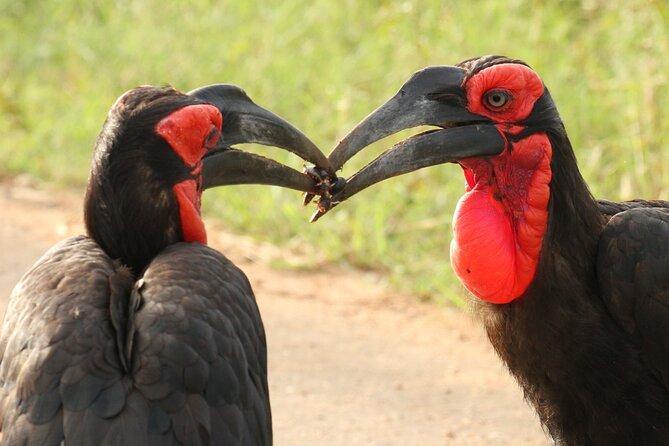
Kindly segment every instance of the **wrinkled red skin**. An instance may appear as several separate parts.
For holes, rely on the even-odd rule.
[[[454,237],[451,247],[451,261],[455,271],[467,289],[479,298],[497,304],[508,303],[521,296],[534,278],[548,218],[547,208],[550,195],[551,170],[550,163],[552,154],[550,142],[545,134],[535,134],[512,144],[512,149],[492,158],[474,158],[461,161],[466,181],[466,192],[457,205],[454,217]],[[524,128],[513,124],[528,117],[536,101],[543,93],[543,83],[535,73],[525,66],[514,64],[500,64],[481,71],[466,82],[470,111],[493,119],[501,133],[517,134]],[[496,111],[483,102],[484,93],[494,89],[501,89],[510,93],[511,99]]]
[[[176,184],[172,187],[178,202],[183,237],[184,241],[191,242],[207,243],[207,236],[204,223],[201,217],[201,191],[198,191],[196,180],[187,180]]]
[[[222,116],[219,110],[214,106],[205,104],[198,104],[185,107],[173,112],[158,123],[156,127],[156,133],[166,140],[175,152],[191,170],[191,174],[196,179],[188,179],[174,185],[173,189],[179,208],[183,240],[189,242],[207,243],[207,235],[201,215],[201,176],[202,158],[208,149],[213,148],[218,141],[222,124]]]

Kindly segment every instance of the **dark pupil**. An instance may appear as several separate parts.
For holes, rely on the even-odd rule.
[[[497,107],[502,106],[506,102],[506,98],[503,94],[499,93],[495,93],[491,95],[490,95],[488,99],[488,102],[493,106]]]

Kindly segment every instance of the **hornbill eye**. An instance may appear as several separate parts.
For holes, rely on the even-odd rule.
[[[221,132],[215,127],[213,127],[207,136],[204,142],[204,148],[209,149],[211,149],[215,147],[218,142],[219,141]]]
[[[493,111],[502,107],[507,104],[511,97],[510,93],[504,90],[495,89],[487,92],[484,96],[484,103],[486,107]]]

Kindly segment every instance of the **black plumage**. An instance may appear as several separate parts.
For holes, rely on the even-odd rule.
[[[196,243],[174,243],[153,259],[138,281],[133,278],[126,267],[111,259],[91,238],[74,236],[51,248],[23,278],[13,293],[0,339],[2,390],[3,444],[60,445],[64,437],[68,444],[185,444],[192,445],[271,444],[271,417],[268,398],[265,335],[250,283],[242,272],[217,251]]]
[[[112,108],[96,144],[85,202],[85,223],[89,235],[70,238],[54,246],[26,273],[13,291],[0,336],[0,423],[4,445],[270,445],[272,441],[265,334],[252,288],[244,273],[218,252],[199,242],[185,242],[189,226],[198,237],[199,203],[203,171],[220,176],[208,181],[209,185],[229,184],[227,173],[243,183],[257,182],[311,190],[313,181],[296,173],[291,181],[283,177],[288,168],[270,160],[227,147],[226,133],[237,140],[279,145],[315,161],[323,156],[307,138],[285,121],[252,103],[240,88],[218,84],[185,95],[171,88],[140,87],[123,95]],[[191,194],[177,199],[177,186],[188,186]],[[169,132],[160,133],[158,124],[171,119]],[[231,118],[221,127],[220,114]]]
[[[492,344],[518,382],[556,444],[566,446],[601,445],[669,445],[669,202],[638,200],[620,203],[594,199],[580,173],[571,144],[550,94],[524,62],[497,56],[470,59],[456,66],[431,67],[416,73],[393,97],[352,130],[329,156],[336,169],[368,144],[402,129],[427,124],[441,128],[400,142],[349,179],[343,191],[333,194],[332,202],[340,202],[372,184],[389,177],[434,164],[453,162],[463,165],[468,180],[467,198],[472,200],[485,195],[474,208],[460,202],[459,212],[483,209],[482,220],[471,219],[467,225],[485,231],[489,215],[493,222],[507,221],[516,232],[484,232],[491,243],[495,238],[509,237],[521,256],[533,257],[519,242],[526,218],[541,221],[541,212],[548,211],[545,226],[532,226],[532,234],[542,231],[532,279],[519,295],[505,295],[506,303],[492,303],[483,292],[475,304]],[[502,265],[480,244],[459,259],[474,269],[482,260],[493,274]],[[541,175],[550,175],[548,199],[544,208],[531,209],[540,199],[543,188],[534,195],[513,188],[519,184],[531,191],[533,181]],[[551,147],[529,147],[531,141],[548,141]],[[541,157],[548,157],[551,166],[540,172]],[[466,284],[470,268],[457,272]],[[524,113],[522,108],[535,91],[536,95]],[[461,236],[457,250],[470,241]]]
[[[657,277],[635,271],[669,272],[665,261],[653,254],[651,247],[663,251],[669,259],[668,202],[657,200],[618,203],[594,199],[579,171],[571,144],[550,95],[546,92],[533,109],[525,135],[543,131],[548,135],[553,151],[548,222],[534,279],[523,296],[503,306],[476,300],[491,342],[523,389],[525,396],[537,411],[542,422],[558,445],[652,445],[669,444],[669,383],[661,376],[669,371],[669,363],[664,358],[664,371],[653,366],[660,352],[656,351],[654,359],[646,343],[662,350],[662,338],[644,339],[638,331],[624,328],[623,320],[643,317],[634,306],[662,298],[663,290],[669,290]],[[641,325],[653,330],[665,325],[660,313],[655,321],[645,320]],[[651,287],[648,293],[627,284],[637,283],[641,280]],[[506,59],[494,58],[492,63],[505,63]],[[474,64],[473,72],[480,68]]]

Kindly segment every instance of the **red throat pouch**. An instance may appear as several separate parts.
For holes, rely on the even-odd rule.
[[[455,271],[467,289],[479,298],[494,303],[502,304],[513,301],[524,293],[534,277],[547,224],[551,174],[550,165],[551,147],[547,137],[542,134],[531,136],[515,144],[512,152],[501,155],[492,162],[472,163],[464,168],[467,192],[458,203],[454,216],[454,236],[451,246],[451,262]]]
[[[202,221],[200,208],[201,192],[198,191],[196,180],[187,180],[173,186],[173,190],[177,199],[179,210],[183,239],[187,242],[198,242],[203,244],[207,244],[207,236],[203,220]]]

